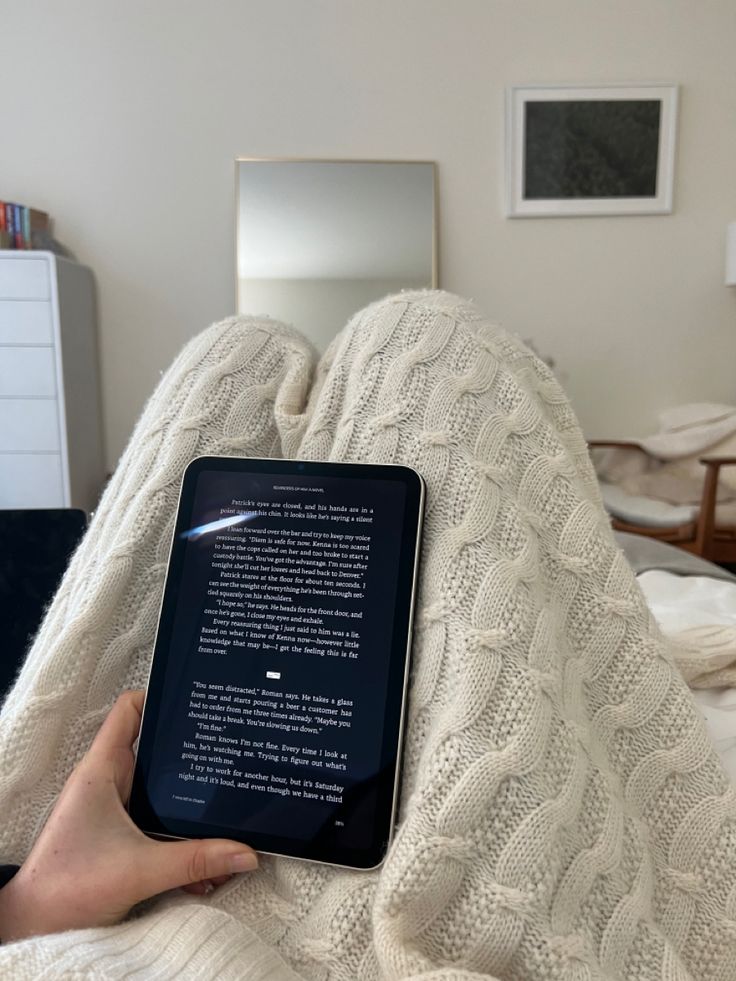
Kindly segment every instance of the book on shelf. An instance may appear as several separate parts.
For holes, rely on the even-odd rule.
[[[33,248],[34,233],[43,232],[48,232],[50,228],[50,216],[45,212],[22,205],[0,201],[0,248],[7,249],[25,250]]]

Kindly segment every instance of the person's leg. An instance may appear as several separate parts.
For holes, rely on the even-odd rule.
[[[0,853],[5,861],[24,857],[72,766],[86,749],[118,693],[126,687],[145,687],[182,472],[190,460],[201,455],[281,456],[299,438],[306,420],[303,413],[315,361],[311,347],[297,332],[271,320],[240,317],[216,324],[189,342],[162,379],[146,407],[53,602],[0,718]]]
[[[417,469],[428,484],[419,609],[420,627],[447,620],[446,613],[452,609],[464,634],[469,622],[480,631],[491,627],[480,607],[488,601],[476,595],[487,570],[493,567],[500,546],[492,538],[502,530],[509,557],[528,545],[536,508],[581,510],[580,535],[598,532],[610,540],[594,474],[588,460],[587,446],[567,397],[550,371],[526,346],[483,316],[475,305],[444,291],[401,293],[364,309],[353,319],[321,361],[319,373],[324,378],[318,397],[312,396],[309,423],[298,450],[302,458],[405,464]],[[420,653],[412,700],[414,717],[419,713],[424,672],[438,666]],[[574,484],[557,503],[552,497],[553,487]],[[410,728],[410,742],[422,743],[415,726]]]
[[[475,307],[445,293],[402,294],[368,308],[353,320],[326,355],[298,455],[306,458],[410,464],[426,478],[428,493],[398,837],[381,871],[359,875],[276,859],[214,902],[253,923],[309,978],[497,977],[501,978],[684,977],[701,960],[702,937],[710,937],[709,966],[736,977],[736,954],[726,921],[736,876],[733,793],[608,524],[579,426],[562,390],[544,365],[519,342],[484,320]]]

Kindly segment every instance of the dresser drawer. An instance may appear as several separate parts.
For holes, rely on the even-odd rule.
[[[42,258],[20,258],[0,257],[0,299],[48,299],[50,295],[50,285],[48,261]]]
[[[64,496],[61,457],[57,454],[0,454],[0,508],[32,508],[63,507],[67,505]]]
[[[0,346],[0,398],[53,398],[56,394],[54,351],[53,347],[42,347]]]
[[[50,302],[43,300],[0,300],[0,344],[52,344],[53,338],[52,308]]]
[[[60,444],[57,400],[53,399],[0,399],[0,452],[60,452]]]

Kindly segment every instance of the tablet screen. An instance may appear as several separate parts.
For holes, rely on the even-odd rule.
[[[182,837],[221,836],[239,839],[263,851],[358,867],[373,867],[383,859],[393,824],[417,548],[423,496],[421,477],[406,467],[201,457],[189,466],[183,484],[144,716],[130,808],[132,816],[146,832]]]

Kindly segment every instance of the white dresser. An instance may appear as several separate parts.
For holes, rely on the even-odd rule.
[[[0,251],[0,508],[80,507],[88,512],[95,507],[104,481],[104,473],[95,317],[95,290],[90,269],[45,251]]]

